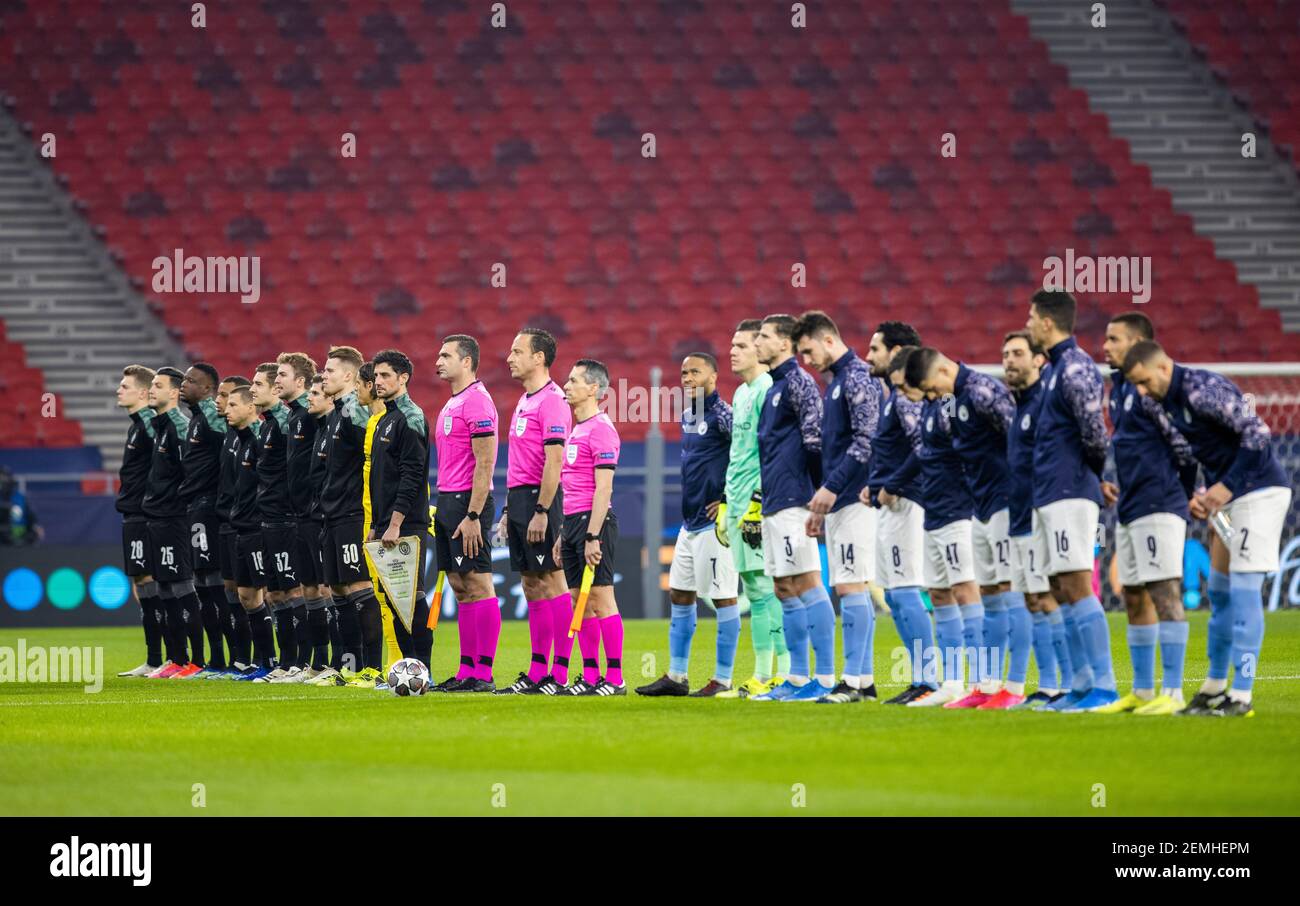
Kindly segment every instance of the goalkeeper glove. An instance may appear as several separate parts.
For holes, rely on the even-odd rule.
[[[756,491],[751,498],[748,508],[741,520],[741,533],[746,543],[753,549],[761,549],[762,541],[762,529],[761,492]]]
[[[726,524],[726,517],[727,507],[725,493],[721,498],[716,512],[715,527],[715,535],[722,546],[727,547],[731,546]]]

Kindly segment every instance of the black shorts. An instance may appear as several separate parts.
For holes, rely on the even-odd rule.
[[[563,521],[562,494],[558,489],[548,511],[548,521],[544,540],[538,544],[530,544],[527,539],[527,527],[534,515],[541,488],[535,484],[509,488],[507,500],[507,534],[509,546],[511,567],[515,572],[549,572],[559,569],[553,558],[553,547]]]
[[[237,577],[236,572],[236,562],[237,558],[236,545],[237,532],[233,526],[227,523],[222,523],[219,530],[218,540],[220,573],[223,580],[235,581]]]
[[[572,590],[580,589],[585,565],[585,539],[590,519],[590,511],[566,515],[562,528],[561,557],[568,587]],[[593,586],[609,586],[614,584],[614,559],[618,537],[617,520],[612,512],[608,512],[599,535],[602,552],[601,562],[595,571]]]
[[[299,548],[298,531],[296,522],[262,522],[263,547],[265,552],[265,564],[266,587],[272,591],[287,591],[299,585],[298,572]]]
[[[150,547],[148,538],[147,521],[144,516],[126,516],[122,526],[122,544],[125,575],[132,577],[150,575]]]
[[[192,550],[192,565],[195,573],[214,571],[220,569],[220,556],[219,535],[221,522],[214,508],[205,507],[190,511],[186,517],[189,525]]]
[[[243,588],[266,588],[266,566],[262,531],[238,533],[236,540],[236,548],[235,569],[237,586]]]
[[[304,518],[297,523],[297,558],[295,562],[301,584],[305,586],[315,586],[322,583],[321,531],[323,526],[319,520]]]
[[[324,583],[334,586],[370,581],[370,576],[363,548],[363,519],[358,518],[335,523],[326,523],[321,542],[321,552],[323,560]]]
[[[461,539],[451,537],[467,513],[471,491],[438,493],[435,521],[435,549],[437,569],[450,573],[490,573],[492,569],[490,537],[492,526],[495,520],[495,509],[493,497],[489,494],[485,501],[479,521],[482,528],[483,543],[477,555],[472,559],[464,557]]]
[[[150,573],[156,581],[167,583],[188,581],[193,578],[191,541],[186,517],[180,516],[157,520],[150,519],[147,524]]]

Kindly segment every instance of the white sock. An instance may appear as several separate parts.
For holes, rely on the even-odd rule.
[[[862,689],[868,688],[874,684],[874,674],[863,674],[858,676],[858,684],[857,688]]]
[[[1007,681],[1004,688],[1010,693],[1019,696],[1023,696],[1025,687],[1023,682],[1017,682]]]
[[[1059,694],[1059,690],[1055,688],[1045,688],[1040,686],[1037,691],[1045,695],[1052,696]]]
[[[685,673],[675,673],[670,671],[668,674],[669,679],[674,681],[683,683],[688,681],[688,675]]]
[[[1183,702],[1183,692],[1181,687],[1174,689],[1164,688],[1161,693],[1168,696],[1176,702]]]
[[[845,675],[842,679],[843,682],[851,688],[856,689],[860,689],[858,678],[850,675]]]
[[[1207,678],[1202,685],[1199,691],[1208,695],[1217,695],[1223,693],[1227,687],[1227,679],[1215,679]]]
[[[836,680],[835,676],[832,674],[830,675],[816,675],[816,679],[823,687],[834,687]]]
[[[1137,689],[1135,688],[1132,693],[1138,698],[1144,701],[1148,701],[1155,697],[1155,689]]]
[[[791,684],[797,687],[801,687],[807,684],[809,681],[808,677],[792,675],[786,678]]]
[[[1250,704],[1252,700],[1252,692],[1249,690],[1239,690],[1233,689],[1228,692],[1229,699],[1247,704]]]

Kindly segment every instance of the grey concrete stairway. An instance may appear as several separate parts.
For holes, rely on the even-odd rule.
[[[1279,309],[1285,331],[1300,331],[1300,186],[1294,165],[1279,155],[1247,113],[1191,47],[1163,9],[1151,0],[1106,0],[1106,28],[1091,27],[1091,3],[1080,0],[1009,0],[1014,11],[1028,18],[1033,34],[1047,45],[1053,60],[1067,68],[1072,84],[1088,93],[1093,108],[1108,115],[1113,132],[1129,142],[1134,159],[1150,167],[1155,183],[1171,192],[1175,208],[1193,217],[1196,231],[1212,240],[1221,259],[1234,261],[1241,279],[1257,286],[1263,306]],[[1257,158],[1241,157],[1241,136],[1248,131],[1257,134]]]
[[[7,112],[0,107],[0,314],[10,339],[24,345],[28,363],[43,370],[47,387],[63,400],[64,415],[81,422],[86,443],[100,447],[107,469],[116,470],[126,429],[126,418],[114,403],[122,366],[136,361],[154,367],[163,363],[183,363],[182,353],[144,303],[76,209],[30,141]]]

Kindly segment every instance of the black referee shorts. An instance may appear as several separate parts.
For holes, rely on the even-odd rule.
[[[565,516],[561,538],[561,557],[568,587],[572,590],[580,589],[585,565],[585,539],[590,519],[590,511]],[[607,513],[599,537],[602,553],[601,561],[595,572],[593,586],[611,586],[614,582],[614,560],[618,538],[617,521],[612,511]]]
[[[509,488],[507,500],[507,532],[511,566],[514,571],[521,573],[551,572],[559,568],[552,556],[554,543],[559,534],[563,521],[562,493],[558,489],[548,511],[548,519],[545,538],[535,546],[527,541],[527,528],[539,499],[540,485],[526,485]]]
[[[147,521],[143,516],[134,515],[125,517],[122,526],[122,544],[125,575],[132,577],[149,575],[150,571],[149,564],[150,560]]]
[[[438,493],[435,523],[435,548],[437,569],[449,573],[488,573],[492,572],[490,534],[495,518],[495,506],[493,497],[489,494],[485,501],[479,521],[482,528],[483,543],[477,555],[473,559],[465,557],[461,539],[452,537],[468,511],[471,491]]]
[[[149,544],[150,572],[154,580],[166,583],[183,582],[193,578],[191,541],[186,516],[168,518],[148,521],[147,526]]]

